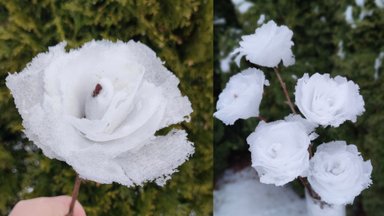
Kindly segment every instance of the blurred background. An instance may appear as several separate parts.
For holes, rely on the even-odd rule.
[[[216,1],[214,11],[214,86],[215,104],[219,94],[231,76],[239,72],[247,67],[243,59],[242,67],[238,68],[228,55],[233,49],[237,47],[242,35],[254,33],[255,29],[270,20],[274,20],[279,25],[287,25],[294,33],[293,39],[294,43],[293,52],[296,57],[296,64],[287,68],[282,68],[281,72],[293,99],[293,93],[296,80],[306,73],[312,74],[316,72],[329,73],[333,76],[340,75],[352,80],[360,86],[365,102],[366,112],[358,118],[357,123],[346,122],[337,128],[319,128],[317,131],[320,136],[314,143],[316,145],[333,140],[345,140],[349,143],[357,145],[365,160],[371,159],[373,167],[372,178],[373,182],[372,186],[355,199],[354,205],[348,205],[348,216],[379,216],[384,215],[384,88],[384,22],[384,0],[342,0],[338,1],[328,0],[319,1],[259,0],[222,0]],[[245,139],[255,128],[259,121],[255,117],[247,120],[239,120],[232,126],[225,126],[220,120],[214,119],[214,164],[216,189],[220,191],[220,184],[225,170],[238,171],[250,165],[250,154]],[[260,115],[271,121],[281,119],[290,113],[289,107],[284,103],[284,95],[272,69],[262,68],[272,85],[265,88],[260,108]],[[299,195],[303,196],[303,190],[299,182],[293,182],[292,186]],[[257,205],[258,201],[254,200],[252,205]],[[286,215],[282,213],[276,215]]]
[[[212,211],[212,185],[213,173],[212,148],[213,136],[212,132],[213,90],[212,75],[213,53],[213,25],[213,0],[188,0],[178,1],[156,0],[96,0],[84,1],[80,0],[68,1],[44,0],[0,0],[0,210],[0,215],[7,215],[18,200],[42,196],[52,196],[64,194],[71,194],[76,174],[68,165],[61,161],[48,159],[23,135],[21,121],[10,94],[5,85],[5,78],[9,72],[21,71],[35,55],[66,39],[70,48],[78,47],[93,39],[103,39],[127,41],[131,39],[138,40],[152,48],[165,63],[166,67],[173,71],[181,81],[180,87],[183,94],[187,95],[191,101],[194,110],[191,123],[181,125],[188,133],[189,140],[195,143],[196,151],[192,158],[180,167],[178,172],[173,175],[171,180],[162,188],[150,183],[143,187],[129,188],[118,184],[102,185],[91,182],[83,183],[80,189],[79,199],[89,216],[100,215],[210,215]]]

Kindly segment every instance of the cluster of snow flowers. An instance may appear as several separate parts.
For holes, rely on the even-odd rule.
[[[258,173],[261,182],[281,186],[299,177],[307,177],[312,189],[320,196],[322,200],[330,204],[344,204],[351,203],[355,197],[371,184],[371,178],[372,166],[370,161],[364,161],[355,145],[348,145],[343,141],[335,141],[320,145],[312,158],[310,154],[311,141],[318,137],[314,130],[320,126],[326,127],[328,126],[337,127],[348,120],[356,122],[357,118],[365,111],[363,98],[360,94],[358,85],[344,77],[338,76],[331,78],[329,74],[316,73],[311,76],[304,74],[302,78],[298,79],[295,90],[295,102],[305,119],[298,115],[290,115],[283,120],[279,120],[269,123],[261,121],[253,132],[247,138],[252,159],[252,165]],[[291,49],[293,32],[287,26],[277,26],[275,22],[270,21],[260,27],[251,35],[243,36],[239,47],[234,50],[233,55],[238,54],[235,60],[238,66],[243,55],[252,64],[276,69],[282,60],[284,66],[289,66],[295,64],[295,59]],[[259,108],[262,98],[263,86],[267,84],[262,71],[252,68],[232,77],[223,91],[219,96],[215,116],[226,124],[232,124],[239,118],[245,119],[259,115]],[[255,78],[251,78],[251,71],[254,71]],[[256,70],[259,74],[256,80]]]
[[[268,87],[269,83],[262,70],[254,68],[249,68],[231,77],[225,88],[220,95],[216,106],[217,110],[213,115],[227,125],[232,125],[237,119],[247,119],[251,117],[257,117],[259,114],[259,107],[262,98],[264,85]],[[231,56],[238,54],[235,61],[240,65],[240,60],[243,56],[252,63],[262,66],[269,67],[276,67],[282,61],[285,66],[293,65],[295,61],[294,55],[292,54],[291,47],[293,43],[291,40],[293,33],[287,26],[277,26],[274,21],[270,21],[256,30],[255,34],[243,36],[243,41],[240,42],[240,47],[234,50]]]
[[[127,186],[140,185],[147,181],[155,180],[161,186],[169,177],[194,151],[193,144],[187,140],[187,133],[183,130],[173,130],[164,136],[156,136],[155,132],[167,126],[188,120],[192,109],[188,97],[182,96],[178,87],[179,79],[164,67],[162,62],[150,48],[138,42],[112,42],[103,40],[88,42],[78,49],[65,51],[66,42],[49,48],[48,52],[39,54],[21,73],[10,74],[6,80],[6,84],[11,91],[18,109],[23,119],[23,124],[27,137],[40,147],[46,156],[64,161],[73,167],[82,178],[102,183],[117,182]]]

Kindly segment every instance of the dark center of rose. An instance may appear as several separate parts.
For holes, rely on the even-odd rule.
[[[95,88],[92,94],[92,97],[94,97],[98,96],[102,89],[102,87],[99,83],[97,84],[96,84]]]

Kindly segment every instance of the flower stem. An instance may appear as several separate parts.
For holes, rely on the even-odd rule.
[[[82,179],[80,178],[78,174],[76,174],[76,178],[73,191],[72,194],[72,199],[70,204],[68,213],[64,216],[73,216],[73,214],[74,206],[78,196],[81,182]]]
[[[274,69],[274,70],[277,77],[279,81],[285,95],[287,101],[286,101],[290,108],[292,113],[297,114],[297,113],[291,100],[287,89],[286,86],[285,82],[283,81],[281,76],[279,72],[279,70],[276,66]]]
[[[294,105],[291,100],[289,94],[288,89],[287,91],[286,85],[281,76],[278,68],[276,67],[275,66],[274,71],[278,79],[285,96],[287,101],[286,101],[290,108],[292,113],[297,114]],[[313,190],[306,177],[303,177],[299,176],[299,179],[303,185],[308,191],[311,197],[312,197],[317,200],[321,201],[321,197]],[[312,156],[312,145],[310,144],[308,148],[309,156],[310,159]]]
[[[262,121],[268,122],[266,121],[268,120],[264,117],[259,115],[257,118]]]

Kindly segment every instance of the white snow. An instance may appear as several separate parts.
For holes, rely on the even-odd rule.
[[[216,18],[218,19],[214,19],[214,25],[225,25],[226,24],[226,20],[223,18]]]
[[[264,23],[265,19],[265,14],[261,14],[257,22],[258,25],[260,25]]]
[[[345,59],[345,53],[343,47],[344,49],[343,41],[341,41],[343,40],[339,41],[338,46],[338,50],[337,55],[340,59],[344,60],[342,59]]]
[[[220,68],[223,73],[228,73],[230,70],[230,65],[232,61],[232,58],[234,58],[230,55],[228,55],[226,56],[220,60]]]
[[[365,0],[355,0],[356,5],[361,6],[359,7],[364,7]]]
[[[356,5],[359,7],[360,7],[359,21],[361,21],[366,17],[370,16],[373,14],[373,10],[367,10],[364,5],[365,4],[365,0],[355,0]],[[353,10],[354,10],[353,6],[349,5],[348,5],[345,11],[345,19],[348,24],[353,28],[357,27],[353,16]]]
[[[235,6],[238,11],[242,14],[246,13],[254,4],[245,0],[232,0],[232,2]]]
[[[380,8],[384,8],[384,0],[375,0],[375,2],[376,6]]]
[[[348,5],[345,11],[345,19],[348,24],[353,28],[357,27],[356,26],[353,16],[353,7],[350,5]]]
[[[291,188],[286,186],[282,187],[277,187],[273,185],[260,184],[255,169],[248,167],[240,171],[227,170],[224,175],[219,181],[217,186],[218,189],[214,191],[214,216],[234,216],[232,215],[246,216],[306,216],[307,213],[305,200],[300,198]]]
[[[379,76],[379,71],[382,66],[382,62],[384,58],[384,51],[382,51],[375,60],[374,67],[374,79],[377,80]]]
[[[363,8],[359,15],[359,19],[360,21],[364,19],[364,18],[372,15],[373,14],[373,10],[367,10],[364,8]]]

